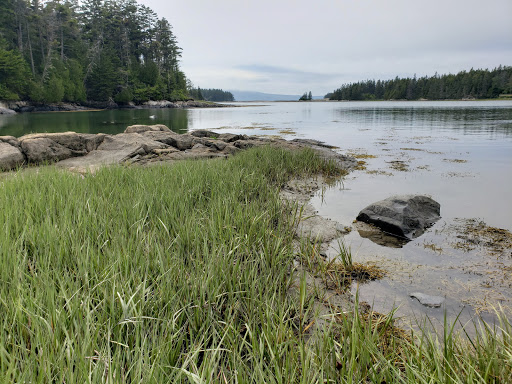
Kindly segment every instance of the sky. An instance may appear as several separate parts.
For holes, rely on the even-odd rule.
[[[323,95],[347,83],[370,79],[384,79],[452,73],[473,68],[494,68],[500,65],[512,65],[512,0],[267,0],[139,0],[171,23],[179,45],[183,50],[181,68],[196,87],[241,90],[280,94],[301,94],[311,90],[314,95]]]

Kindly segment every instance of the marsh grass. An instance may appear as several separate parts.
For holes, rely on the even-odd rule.
[[[500,334],[485,327],[481,337],[464,346],[450,334],[441,341],[429,335],[415,343],[392,333],[384,348],[381,341],[394,320],[392,314],[382,319],[367,318],[356,310],[351,314],[334,313],[328,326],[314,338],[305,338],[313,311],[313,299],[302,277],[300,295],[288,295],[292,283],[293,247],[293,208],[279,200],[279,190],[289,178],[323,173],[330,177],[338,172],[333,164],[322,162],[311,151],[291,152],[261,147],[226,160],[190,161],[151,167],[112,167],[82,176],[48,167],[34,172],[19,172],[0,180],[0,382],[53,383],[235,383],[424,382],[510,381],[510,324],[505,318]]]

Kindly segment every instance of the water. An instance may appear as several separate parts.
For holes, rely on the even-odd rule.
[[[312,202],[320,214],[350,226],[360,210],[369,204],[394,194],[415,193],[430,195],[441,204],[442,219],[422,236],[398,248],[379,245],[355,229],[343,239],[351,248],[356,262],[376,262],[389,272],[383,280],[359,286],[360,299],[367,301],[377,310],[385,312],[398,305],[398,314],[411,318],[427,314],[435,321],[442,322],[445,312],[453,319],[460,312],[464,322],[480,310],[483,317],[492,320],[490,308],[497,305],[512,306],[512,255],[509,250],[495,255],[482,245],[461,249],[465,242],[459,238],[468,219],[485,222],[488,226],[512,230],[512,101],[483,101],[455,102],[389,102],[269,103],[230,108],[179,110],[162,109],[63,113],[39,113],[0,117],[0,135],[20,136],[28,132],[63,131],[118,133],[131,124],[164,123],[177,132],[198,129],[210,129],[224,132],[318,139],[338,147],[341,153],[366,154],[366,169],[354,171],[338,185],[316,194]],[[408,295],[415,291],[447,298],[443,308],[426,308]],[[336,257],[336,243],[328,254]]]
[[[139,110],[131,109],[124,110],[105,110],[93,111],[29,113],[13,115],[0,115],[0,136],[8,135],[18,137],[29,133],[50,132],[62,132],[71,131],[83,133],[98,133],[115,134],[123,132],[128,125],[141,124],[165,124],[174,131],[180,133],[185,133],[188,128],[188,119],[189,111],[181,109],[158,109],[154,110],[144,109]]]

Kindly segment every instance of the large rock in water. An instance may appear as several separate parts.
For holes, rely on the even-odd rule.
[[[423,234],[426,229],[434,224],[440,217],[440,204],[427,196],[421,195],[403,195],[399,196],[393,196],[370,205],[362,210],[357,216],[357,220],[372,224],[389,233],[411,240]]]

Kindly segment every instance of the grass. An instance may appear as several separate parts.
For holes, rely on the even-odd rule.
[[[440,341],[432,336],[424,336],[417,341],[394,331],[392,314],[381,317],[370,314],[334,312],[327,326],[314,338],[304,337],[315,306],[303,280],[298,297],[289,295],[294,255],[292,208],[279,200],[279,190],[289,178],[323,173],[331,177],[338,172],[333,164],[322,162],[311,151],[291,152],[274,148],[252,149],[227,160],[191,161],[148,167],[110,167],[84,177],[48,167],[35,172],[19,172],[0,181],[0,382],[53,383],[313,383],[336,382],[506,382],[512,379],[510,324],[503,318],[501,335],[485,327],[481,337],[463,345],[450,333]]]
[[[334,291],[339,294],[343,294],[350,290],[353,282],[363,283],[373,280],[380,279],[385,276],[385,271],[376,265],[371,263],[364,264],[353,261],[351,249],[342,240],[338,240],[338,256],[330,260],[326,260],[320,253],[319,244],[311,241],[301,241],[299,250],[300,260],[305,269],[321,279],[326,289]]]

